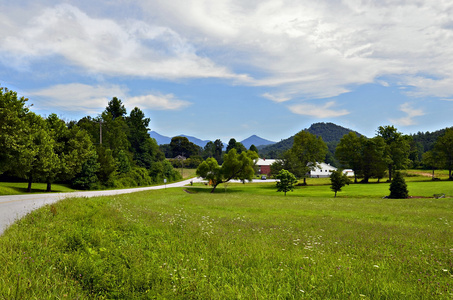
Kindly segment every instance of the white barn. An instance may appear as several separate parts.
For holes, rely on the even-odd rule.
[[[321,178],[330,177],[331,172],[336,170],[338,169],[334,167],[329,164],[322,162],[324,163],[317,163],[318,167],[311,171],[310,170],[310,174],[309,174],[311,178]],[[353,177],[355,172],[351,169],[344,169],[342,174],[346,174],[349,177]]]
[[[329,164],[323,162],[321,163],[317,163],[317,167],[313,170],[310,171],[310,177],[313,178],[317,178],[330,177],[331,172],[332,172],[338,169],[334,167]]]

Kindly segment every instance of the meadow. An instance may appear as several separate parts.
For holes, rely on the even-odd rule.
[[[416,177],[407,177],[409,193],[417,198],[396,200],[381,198],[388,194],[389,183],[354,184],[346,186],[335,199],[325,179],[309,180],[309,186],[298,187],[286,196],[275,191],[275,183],[243,184],[230,184],[225,188],[220,186],[215,194],[210,194],[210,188],[203,185],[107,197],[67,199],[33,212],[9,228],[0,238],[0,299],[305,299],[453,299],[453,183],[446,181],[430,181]],[[434,199],[432,194],[445,193],[447,198]]]

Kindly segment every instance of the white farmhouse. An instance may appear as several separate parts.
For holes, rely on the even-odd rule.
[[[317,178],[330,177],[331,172],[332,172],[338,169],[334,167],[329,164],[323,162],[321,163],[317,163],[317,167],[313,170],[310,171],[310,177],[313,178]]]

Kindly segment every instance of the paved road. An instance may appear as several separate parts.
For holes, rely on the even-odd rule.
[[[200,177],[179,182],[158,186],[147,187],[116,190],[90,191],[63,193],[30,194],[0,196],[0,236],[4,230],[16,220],[21,218],[30,212],[45,205],[53,203],[68,197],[86,197],[105,196],[130,193],[141,191],[161,189],[165,188],[180,187],[190,184],[190,181],[197,182],[202,181]]]
[[[197,182],[201,182],[202,178],[195,178],[179,182],[158,186],[147,187],[116,190],[90,191],[63,193],[31,194],[0,196],[0,236],[4,230],[16,220],[21,218],[30,212],[45,205],[54,203],[68,197],[86,197],[105,196],[131,193],[141,191],[161,189],[165,188],[180,187],[190,184],[190,181]],[[253,180],[253,182],[273,182],[276,180]],[[232,180],[231,182],[241,182]]]

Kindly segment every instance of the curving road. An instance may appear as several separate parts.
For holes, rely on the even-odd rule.
[[[30,212],[45,205],[53,203],[65,198],[72,197],[86,197],[105,196],[131,193],[141,191],[162,189],[166,188],[181,187],[190,184],[190,181],[197,182],[203,181],[201,178],[192,178],[184,181],[157,186],[139,188],[135,188],[116,190],[87,191],[64,193],[27,194],[0,196],[0,236],[4,231],[4,230],[16,220],[21,218]]]

